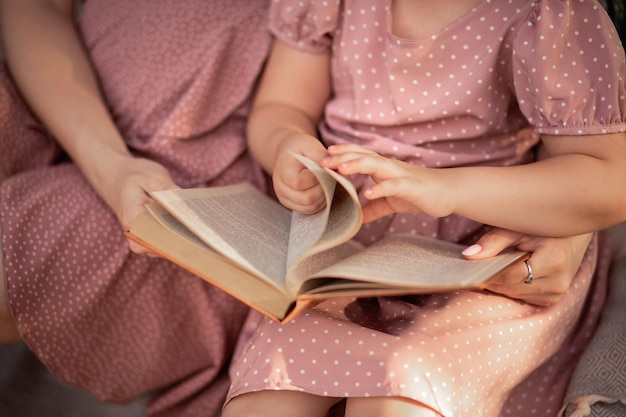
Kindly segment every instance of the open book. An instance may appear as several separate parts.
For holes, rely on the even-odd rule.
[[[362,213],[356,191],[346,178],[307,159],[299,158],[317,176],[325,191],[327,203],[323,211],[310,216],[290,211],[275,200],[246,183],[219,187],[168,190],[151,193],[156,203],[147,204],[148,211],[136,217],[126,235],[130,238],[186,269],[271,318],[283,322],[324,299],[341,296],[371,296],[416,294],[478,288],[493,275],[524,256],[523,252],[509,251],[485,260],[467,260],[460,254],[464,246],[416,235],[398,233],[365,248],[353,239],[362,224]]]

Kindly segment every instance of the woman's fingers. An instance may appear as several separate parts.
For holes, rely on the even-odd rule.
[[[533,304],[544,306],[552,304],[561,300],[568,290],[575,275],[591,238],[592,234],[562,238],[547,238],[524,235],[519,233],[495,228],[483,236],[477,243],[465,249],[463,253],[468,259],[478,259],[496,255],[508,247],[515,247],[520,250],[529,252],[529,257],[508,267],[483,285],[484,289]]]
[[[559,258],[548,259],[540,252],[533,252],[526,260],[515,263],[488,281],[483,287],[484,289],[533,304],[542,305],[548,305],[560,301],[569,288],[576,271],[574,268],[570,268]]]
[[[523,234],[505,229],[494,228],[483,235],[475,244],[468,247],[462,252],[464,256],[469,259],[482,259],[492,257],[498,254],[507,248],[512,247],[518,244],[523,236]]]

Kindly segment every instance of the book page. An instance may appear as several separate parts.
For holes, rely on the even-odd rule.
[[[290,229],[287,259],[287,270],[289,270],[294,264],[298,262],[309,249],[313,245],[320,239],[327,224],[330,211],[328,204],[323,210],[317,213],[309,215],[300,213],[296,211],[292,211],[291,231]]]
[[[213,249],[201,240],[185,226],[181,223],[167,211],[157,203],[149,203],[145,205],[148,212],[152,217],[156,221],[170,231],[197,245],[207,251],[213,251]]]
[[[334,194],[336,185],[336,180],[326,173],[319,164],[310,159],[298,154],[292,153],[290,154],[300,162],[315,175],[321,186],[325,196],[326,204],[323,210],[314,214],[303,214],[293,210],[292,216],[289,245],[288,243],[287,271],[304,256],[317,241],[322,237],[327,226],[331,207],[332,198]]]
[[[202,240],[216,251],[240,264],[243,268],[270,279],[283,288],[285,287],[286,259],[292,213],[280,204],[248,183],[230,186],[195,189],[182,189],[161,191],[153,193],[154,199]]]
[[[465,246],[411,234],[396,234],[380,241],[314,275],[321,279],[311,284],[311,287],[320,287],[309,292],[331,291],[334,283],[345,289],[349,286],[349,282],[335,279],[352,280],[392,288],[413,289],[422,292],[462,288],[474,288],[508,265],[522,258],[526,254],[518,251],[506,252],[494,257],[482,260],[467,260],[460,254]]]
[[[198,239],[187,229],[156,203],[150,203],[150,211],[141,213],[134,220],[129,231],[125,232],[126,236],[219,288],[253,308],[276,320],[282,320],[291,309],[293,304],[293,298],[287,295],[283,288],[280,288],[273,282],[246,271],[230,260],[214,251]],[[161,220],[156,220],[152,212],[157,213]]]
[[[297,212],[293,213],[291,234],[289,246],[289,257],[288,270],[294,267],[296,263],[306,257],[319,253],[348,241],[357,233],[362,223],[362,213],[356,192],[353,186],[346,178],[331,170],[321,167],[318,163],[300,155],[292,154],[298,160],[314,174],[322,186],[326,199],[326,206],[323,212],[312,215],[305,215]]]
[[[354,240],[350,241],[320,252],[307,256],[292,266],[288,273],[288,278],[286,284],[286,291],[295,298],[299,294],[306,292],[311,286],[309,279],[319,272],[336,264],[353,255],[363,249],[363,245]]]
[[[324,233],[313,248],[309,252],[309,254],[319,252],[336,246],[340,243],[346,242],[354,237],[362,225],[362,213],[361,208],[355,193],[353,195],[343,186],[338,183],[333,196],[331,209],[329,214],[326,228]]]

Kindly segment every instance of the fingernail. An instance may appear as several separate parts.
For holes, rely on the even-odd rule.
[[[479,244],[475,244],[465,248],[462,252],[462,254],[466,256],[470,256],[478,254],[482,249],[482,248]]]

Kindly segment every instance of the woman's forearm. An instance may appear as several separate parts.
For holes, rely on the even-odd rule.
[[[98,82],[75,27],[72,1],[18,0],[0,0],[0,23],[8,65],[17,85],[31,108],[77,164],[92,185],[100,183],[115,162],[128,156],[128,151],[113,122],[100,93]]]

